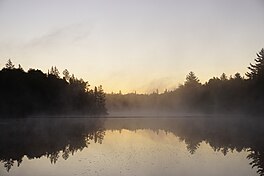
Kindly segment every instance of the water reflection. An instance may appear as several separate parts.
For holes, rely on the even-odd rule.
[[[145,130],[147,129],[159,133],[160,130],[171,133],[177,137],[186,144],[186,148],[190,154],[195,154],[197,150],[203,142],[207,143],[214,151],[218,151],[227,156],[229,152],[238,151],[236,152],[246,151],[249,153],[247,158],[251,167],[256,168],[259,175],[264,175],[264,140],[262,137],[264,133],[264,125],[262,119],[231,118],[220,118],[215,117],[213,118],[146,118],[136,119],[134,118],[92,119],[35,119],[4,121],[0,121],[0,160],[8,172],[16,162],[19,166],[22,162],[23,157],[26,156],[30,159],[38,158],[45,156],[49,158],[51,163],[56,163],[59,157],[67,160],[69,156],[88,147],[91,142],[102,144],[106,130],[117,130],[121,132],[125,129],[132,131]]]
[[[262,137],[264,134],[264,121],[261,119],[233,118],[199,118],[155,119],[143,119],[137,120],[133,119],[111,120],[107,128],[114,129],[120,129],[119,130],[123,128],[131,130],[146,129],[151,129],[155,131],[164,130],[172,133],[186,143],[188,151],[193,155],[203,141],[209,144],[211,148],[215,151],[219,151],[223,153],[223,155],[227,155],[228,152],[232,152],[235,151],[240,152],[245,149],[251,153],[246,157],[252,161],[249,164],[253,167],[257,168],[258,175],[264,175],[264,140]]]
[[[59,154],[62,150],[62,158],[67,160],[70,155],[88,146],[91,140],[95,142],[102,143],[104,135],[104,131],[102,121],[97,119],[82,120],[80,119],[62,119],[64,118],[54,119],[48,118],[46,119],[30,119],[22,120],[24,119],[5,121],[1,121],[0,136],[0,159],[4,164],[4,166],[8,172],[16,161],[18,166],[22,163],[22,160],[25,154],[29,159],[39,158],[45,156],[50,159],[50,162],[55,164],[59,157]]]

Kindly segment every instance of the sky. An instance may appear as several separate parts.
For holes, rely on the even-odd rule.
[[[185,80],[186,75],[193,70],[202,83],[215,76],[219,76],[224,72],[228,75],[234,75],[237,71],[244,75],[250,63],[254,62],[255,54],[264,47],[264,0],[22,0],[0,0],[0,68],[4,67],[7,60],[11,59],[16,65],[21,64],[24,69],[37,68],[45,72],[53,66],[57,66],[61,73],[66,68],[77,77],[88,81],[91,86],[103,85],[105,92],[116,92],[120,90],[124,93],[134,92],[143,93],[149,93],[157,89],[161,92],[167,89],[172,90]]]

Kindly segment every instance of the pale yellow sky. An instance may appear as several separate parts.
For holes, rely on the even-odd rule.
[[[183,82],[188,71],[194,71],[199,78],[203,82],[214,76],[219,76],[224,72],[229,75],[239,72],[243,74],[247,71],[247,67],[254,59],[256,54],[264,45],[264,2],[260,0],[155,0],[136,0],[132,1],[114,0],[109,1],[105,0],[92,1],[76,0],[27,0],[23,1],[15,0],[0,0],[0,64],[2,68],[9,57],[17,64],[21,64],[25,69],[32,68],[38,68],[46,72],[52,66],[57,66],[61,72],[66,68],[77,76],[89,81],[92,86],[102,84],[106,92],[131,92],[148,93],[159,88],[161,93],[165,89],[173,89]]]

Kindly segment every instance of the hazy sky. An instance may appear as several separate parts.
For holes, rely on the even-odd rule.
[[[224,72],[229,75],[239,72],[244,74],[249,63],[253,61],[257,52],[264,47],[264,0],[92,0],[0,0],[0,67],[4,66],[8,58],[12,59],[15,64],[21,64],[24,69],[33,68],[39,68],[45,72],[52,66],[56,65],[61,72],[66,68],[77,76],[89,81],[90,85],[102,85],[107,92],[122,90],[124,92],[150,92],[158,88],[162,91],[166,88],[172,89],[184,81],[186,74],[190,71],[194,71],[199,78],[203,82],[214,76],[219,76]]]

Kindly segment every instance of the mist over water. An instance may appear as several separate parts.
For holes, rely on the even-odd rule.
[[[246,175],[263,175],[264,161],[264,140],[258,136],[263,136],[264,132],[263,120],[258,118],[246,118],[240,117],[226,118],[214,116],[207,117],[197,116],[171,116],[160,118],[156,116],[139,117],[123,116],[114,116],[110,118],[49,118],[0,120],[0,158],[1,162],[0,167],[1,175],[5,176],[10,175],[94,175],[192,175]]]
[[[120,0],[102,1],[80,0],[72,1],[0,0],[0,176],[80,176],[84,175],[99,176],[248,176],[264,176],[264,39],[264,0],[187,0],[136,0],[130,1]]]

